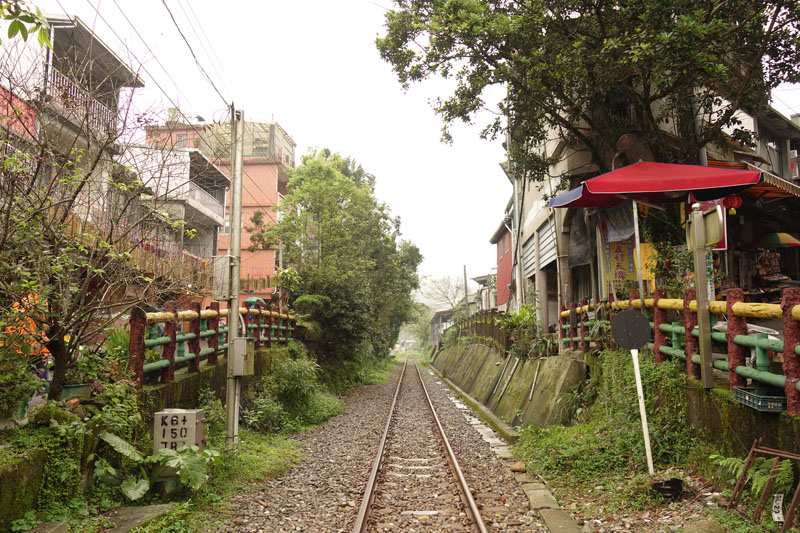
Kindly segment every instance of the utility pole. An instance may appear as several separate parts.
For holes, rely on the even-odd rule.
[[[466,265],[464,265],[464,277],[465,311],[465,318],[469,318],[470,315],[469,308],[468,291],[467,280]]]
[[[239,337],[240,275],[242,220],[242,173],[244,126],[244,113],[240,110],[236,110],[231,106],[232,117],[231,140],[231,220],[229,250],[231,256],[230,273],[231,295],[229,306],[227,344],[226,434],[226,444],[231,447],[236,441],[238,436],[239,403],[241,384],[241,379],[234,374],[234,338]]]

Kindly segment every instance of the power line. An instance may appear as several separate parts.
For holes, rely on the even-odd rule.
[[[129,54],[138,61],[141,67],[171,104],[172,104],[188,126],[195,128],[191,121],[184,113],[153,75],[147,69],[144,64],[135,54],[99,11],[89,0],[87,2],[115,36]],[[126,21],[143,42],[151,54],[155,55],[146,43],[136,28],[115,0],[113,1],[123,15]],[[271,215],[269,208],[270,206],[265,206],[256,200],[252,191],[245,188],[243,182],[243,188],[255,201],[257,207],[263,210],[273,221],[278,222]],[[248,177],[255,186],[264,196],[268,196],[266,192],[262,189],[256,180],[243,169],[243,174]],[[207,139],[202,136],[197,137],[208,147],[209,151],[213,153],[213,150]],[[157,62],[176,86],[175,82],[160,62],[156,59]],[[57,0],[58,5],[60,6],[65,15],[70,16],[65,9],[59,0]]]
[[[167,6],[166,0],[162,0],[162,3],[169,14],[172,21],[189,50],[197,66],[205,78],[209,82],[220,97],[227,105],[228,100],[223,96],[203,67],[196,55],[191,45],[185,36],[168,5]]]
[[[217,75],[229,93],[233,94],[239,100],[235,85],[226,71],[223,63],[216,54],[215,49],[208,36],[202,24],[192,8],[191,3],[187,3],[187,7],[192,16],[191,18],[184,8],[183,3],[179,1],[178,5],[183,13],[190,27],[197,38],[211,65]],[[202,34],[202,38],[191,21],[193,17]],[[208,48],[204,45],[203,38],[208,45]]]
[[[116,0],[112,0],[115,5],[126,21],[136,34],[144,45],[150,54],[181,95],[182,95],[188,103],[190,99],[181,91],[180,86],[172,77],[168,70],[161,62],[150,47],[147,42],[143,37]],[[87,2],[96,12],[106,24],[106,25],[110,27],[109,23],[100,15],[99,10],[94,7],[89,0]],[[138,60],[138,57],[137,60],[152,79],[154,77],[143,67],[143,62]],[[132,54],[129,48],[123,43],[127,50]],[[158,86],[157,80],[153,79],[154,83]]]

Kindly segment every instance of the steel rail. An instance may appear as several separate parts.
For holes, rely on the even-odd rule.
[[[377,486],[377,476],[383,462],[388,435],[391,423],[407,365],[408,359],[406,359],[395,392],[387,419],[385,427],[379,446],[378,454],[375,459],[359,510],[353,530],[354,533],[363,533],[366,531],[369,515],[369,510],[375,498],[375,490]]]
[[[487,529],[476,503],[473,498],[451,446],[438,417],[422,377],[418,365],[414,362],[421,385],[437,427],[441,438],[446,450],[448,460],[456,476],[461,493],[462,498],[465,502],[468,514],[472,520],[474,527],[481,533],[488,533]]]

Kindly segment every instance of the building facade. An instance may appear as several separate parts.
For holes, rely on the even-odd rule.
[[[246,122],[243,157],[242,252],[240,269],[243,293],[264,298],[271,296],[271,283],[278,261],[278,251],[274,249],[258,249],[246,229],[253,227],[252,218],[259,211],[267,227],[275,222],[276,213],[275,208],[286,193],[290,170],[295,166],[295,143],[278,123]],[[177,110],[170,110],[170,116],[164,125],[146,127],[146,141],[149,146],[163,147],[167,146],[196,148],[214,163],[225,175],[230,175],[231,132],[229,123],[208,125],[199,123],[190,124]],[[225,197],[224,220],[219,228],[216,255],[225,255],[229,253],[228,237],[230,229],[230,191]]]

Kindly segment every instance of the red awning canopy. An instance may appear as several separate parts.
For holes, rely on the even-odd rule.
[[[581,186],[550,200],[550,207],[600,207],[614,205],[626,197],[658,204],[684,201],[690,192],[697,200],[710,200],[720,198],[740,191],[760,182],[762,173],[756,171],[688,165],[647,162],[640,162],[600,175],[583,182]]]

